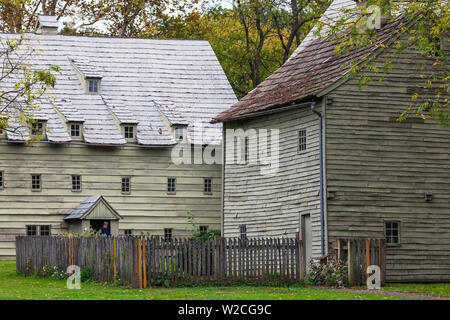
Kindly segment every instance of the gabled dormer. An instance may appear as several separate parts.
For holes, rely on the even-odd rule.
[[[36,27],[36,33],[39,34],[57,34],[59,25],[56,16],[50,15],[39,15]]]
[[[72,58],[68,58],[70,62],[77,74],[80,80],[85,93],[95,95],[100,95],[101,93],[102,69],[96,66],[88,60],[81,60]]]

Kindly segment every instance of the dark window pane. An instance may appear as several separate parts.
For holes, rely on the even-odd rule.
[[[165,229],[164,230],[164,239],[165,241],[169,241],[172,240],[172,229],[167,228]]]
[[[175,193],[176,189],[176,179],[174,178],[168,178],[168,180],[167,189],[168,193]]]
[[[131,189],[130,186],[130,178],[124,177],[126,178],[122,178],[122,185],[121,183],[122,187],[121,188],[123,193],[129,193]]]
[[[37,190],[41,189],[41,176],[39,175],[32,175],[32,190]]]
[[[207,178],[205,179],[204,180],[204,192],[207,193],[212,193],[212,179],[208,178]]]
[[[49,236],[50,234],[50,226],[48,225],[42,225],[44,226],[40,226],[40,235],[43,236]]]
[[[306,130],[300,130],[299,133],[298,151],[302,151],[306,150]]]
[[[36,235],[36,231],[37,227],[34,225],[31,225],[27,226],[27,235],[35,236]]]

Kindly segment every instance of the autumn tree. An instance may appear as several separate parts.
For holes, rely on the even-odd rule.
[[[56,79],[54,74],[60,70],[57,66],[51,66],[46,70],[35,69],[30,63],[34,56],[38,54],[33,48],[33,43],[23,35],[13,38],[9,38],[5,37],[0,40],[0,61],[1,65],[0,82],[0,131],[19,133],[30,126],[35,121],[33,118],[33,113],[40,108],[40,103],[47,101],[50,97],[47,92],[48,88],[54,87]]]
[[[335,50],[338,55],[342,55],[354,50],[376,46],[379,39],[377,22],[385,21],[389,23],[401,18],[400,24],[390,42],[380,50],[391,50],[390,58],[385,59],[381,67],[375,64],[374,54],[360,60],[350,61],[350,71],[347,76],[358,77],[361,86],[370,85],[375,76],[379,76],[379,81],[383,81],[384,76],[392,70],[393,60],[406,50],[413,50],[422,54],[426,62],[418,62],[416,66],[419,83],[411,97],[411,104],[397,120],[402,121],[412,114],[426,119],[434,119],[441,125],[450,125],[449,91],[450,69],[447,56],[448,51],[450,27],[449,2],[442,0],[423,0],[419,1],[401,0],[363,0],[355,8],[343,9],[339,18],[329,23],[321,22],[315,32],[317,37],[327,37],[331,40],[338,40]]]

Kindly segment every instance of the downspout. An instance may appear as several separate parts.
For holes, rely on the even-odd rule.
[[[320,173],[320,210],[320,216],[321,238],[321,255],[323,256],[325,255],[325,251],[324,228],[324,206],[323,183],[323,157],[322,134],[322,114],[315,109],[315,102],[311,102],[311,109],[314,113],[318,115],[318,119],[319,151]]]

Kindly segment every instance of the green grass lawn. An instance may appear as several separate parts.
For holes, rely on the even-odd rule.
[[[65,281],[33,277],[24,277],[16,274],[14,261],[0,261],[0,299],[53,299],[75,299],[79,300],[114,299],[127,300],[125,299],[144,300],[167,299],[171,300],[182,299],[207,300],[211,299],[224,300],[236,299],[287,300],[291,299],[300,300],[370,300],[375,299],[379,300],[402,299],[401,297],[396,297],[348,292],[341,292],[300,287],[257,287],[247,286],[225,287],[205,287],[163,288],[131,289],[121,288],[99,283],[82,283],[81,290],[67,290]]]
[[[431,284],[389,284],[381,289],[387,291],[391,291],[409,293],[414,293],[433,296],[440,297],[450,298],[450,283],[439,283],[435,284],[429,283]]]

